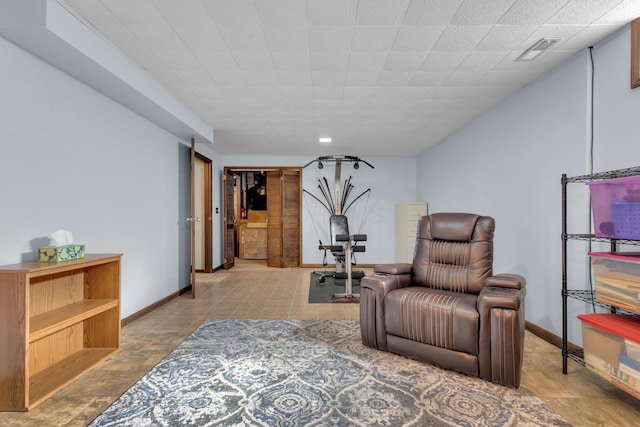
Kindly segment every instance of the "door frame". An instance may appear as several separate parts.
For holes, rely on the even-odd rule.
[[[260,172],[275,171],[294,170],[299,171],[299,183],[300,193],[302,190],[302,166],[225,166],[223,169],[223,176],[226,177],[230,174],[236,173],[247,172],[262,171]],[[298,218],[298,249],[299,253],[298,262],[298,267],[302,265],[303,254],[302,239],[302,197],[299,197]],[[228,212],[228,208],[226,205],[228,199],[227,190],[227,186],[223,184],[223,191],[222,198],[224,202],[224,213]],[[227,248],[226,220],[223,226],[225,230],[223,234],[223,248]],[[228,263],[223,258],[223,264],[225,269],[230,267],[227,267]],[[234,265],[231,262],[231,268]],[[234,219],[234,227],[235,225],[235,217]]]
[[[195,139],[191,137],[190,146],[190,171],[189,169],[190,177],[190,211],[187,220],[189,224],[190,242],[190,279],[191,295],[194,300],[196,297],[196,287],[195,283],[196,279],[195,264],[195,228],[194,221],[197,219],[194,217],[195,205]]]

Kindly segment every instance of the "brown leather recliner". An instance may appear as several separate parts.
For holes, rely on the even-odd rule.
[[[495,221],[492,217],[463,213],[437,213],[421,218],[418,228],[413,264],[398,263],[374,266],[374,274],[361,279],[360,321],[363,344],[376,349],[392,352],[507,386],[516,388],[520,385],[523,354],[525,323],[524,303],[526,281],[522,276],[513,274],[493,275],[493,240]]]

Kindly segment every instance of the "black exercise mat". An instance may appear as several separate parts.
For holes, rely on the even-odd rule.
[[[331,277],[325,277],[324,281],[320,283],[321,272],[312,272],[310,275],[309,303],[330,303],[332,302],[355,303],[359,302],[359,298],[350,298],[346,299],[342,298],[332,298],[334,294],[345,293],[346,291],[346,279],[335,279]],[[352,294],[360,294],[360,279],[352,279]]]

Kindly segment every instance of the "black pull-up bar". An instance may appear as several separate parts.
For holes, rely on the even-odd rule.
[[[333,214],[342,214],[346,212],[351,205],[363,195],[370,191],[369,189],[359,195],[354,201],[347,205],[348,198],[353,188],[351,181],[351,177],[345,181],[344,188],[341,188],[341,168],[342,162],[349,162],[353,163],[355,169],[359,169],[359,163],[361,162],[374,169],[374,166],[358,157],[342,155],[333,155],[329,156],[321,156],[302,167],[304,168],[317,161],[319,169],[323,169],[324,162],[331,162],[335,163],[334,196],[331,192],[328,181],[324,176],[320,182],[319,188],[327,204],[326,205],[318,198],[314,196],[315,199],[319,201]]]
[[[359,168],[359,163],[361,162],[374,169],[374,166],[358,157],[354,156],[342,155],[330,155],[328,156],[321,156],[311,161],[302,167],[305,168],[314,162],[318,162],[318,168],[321,169],[323,168],[324,164],[323,162],[340,162],[345,161],[354,163],[354,168],[357,169]]]

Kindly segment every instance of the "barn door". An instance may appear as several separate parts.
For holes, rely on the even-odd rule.
[[[282,169],[267,172],[267,204],[268,212],[267,235],[267,265],[273,267],[297,267],[300,263],[300,211],[301,189],[301,171],[297,169]]]
[[[223,268],[228,269],[234,267],[235,247],[235,221],[236,223],[234,204],[234,181],[233,172],[225,168],[223,177],[224,193],[224,230],[225,234],[224,239],[224,245]]]
[[[282,170],[267,171],[267,209],[268,213],[267,224],[267,265],[270,267],[283,267],[282,226],[282,189],[283,187]]]
[[[283,267],[298,267],[300,264],[300,243],[299,239],[300,233],[301,180],[301,171],[297,170],[283,170],[283,193],[282,202],[283,208],[282,213],[283,235]]]

